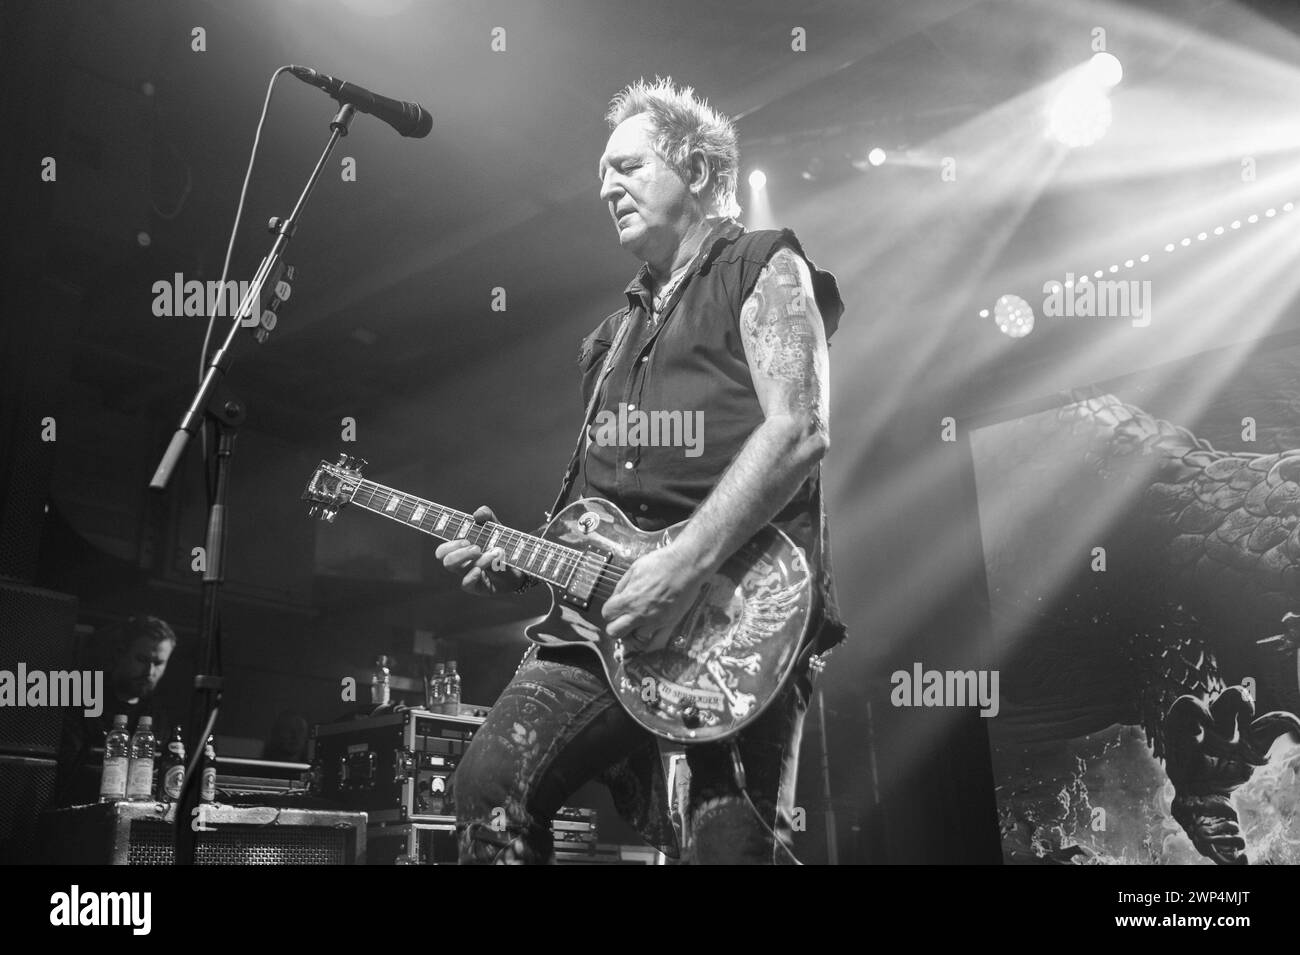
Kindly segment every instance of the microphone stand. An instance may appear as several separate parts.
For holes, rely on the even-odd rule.
[[[175,813],[175,861],[181,865],[194,864],[196,833],[206,827],[201,816],[190,822],[197,813],[198,794],[197,771],[206,742],[209,719],[215,725],[224,680],[217,672],[220,625],[219,598],[223,580],[228,510],[226,500],[235,433],[245,416],[245,406],[221,387],[231,361],[231,350],[244,319],[257,307],[260,316],[269,277],[278,274],[284,250],[296,232],[300,215],[340,137],[347,135],[356,107],[342,104],[330,122],[331,136],[288,218],[271,218],[270,230],[277,234],[271,249],[261,263],[220,347],[212,355],[205,374],[150,482],[151,490],[165,490],[187,445],[208,418],[215,422],[218,436],[215,492],[211,503],[205,539],[202,608],[191,711],[191,733],[200,734],[191,741],[190,755]]]

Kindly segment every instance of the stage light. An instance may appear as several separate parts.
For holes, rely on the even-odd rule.
[[[767,180],[765,173],[762,170],[756,169],[749,174],[748,181],[751,188],[759,191],[765,187]]]
[[[887,157],[886,153],[881,147],[875,147],[870,150],[867,156],[868,163],[873,166],[880,166],[886,161]]]
[[[1021,297],[1009,294],[1000,296],[995,304],[993,315],[995,323],[1001,332],[1012,338],[1019,338],[1027,335],[1034,329],[1035,317],[1032,307]]]
[[[1089,66],[1092,76],[1102,88],[1112,88],[1120,82],[1123,76],[1123,69],[1120,60],[1112,54],[1105,52],[1099,52],[1092,57]]]
[[[1098,141],[1110,127],[1112,119],[1111,105],[1108,95],[1087,75],[1073,79],[1057,95],[1050,105],[1048,116],[1048,134],[1067,148],[1086,147]]]
[[[800,177],[807,181],[816,181],[821,174],[824,167],[824,160],[820,157],[814,155],[800,172]]]

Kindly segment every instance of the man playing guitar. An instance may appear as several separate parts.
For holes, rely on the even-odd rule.
[[[691,783],[684,848],[669,822],[664,777],[655,739],[619,705],[598,660],[583,648],[532,646],[463,758],[454,779],[462,863],[544,863],[552,859],[551,816],[580,785],[596,776],[608,784],[621,811],[654,846],[697,863],[774,863],[792,859],[788,846],[800,736],[810,690],[809,659],[844,638],[833,589],[819,464],[829,445],[827,341],[844,309],[833,276],[813,266],[789,230],[747,232],[736,222],[737,138],[731,121],[670,79],[632,84],[613,98],[606,118],[613,132],[599,161],[600,197],[607,204],[621,246],[644,263],[626,290],[627,305],[601,323],[579,350],[588,415],[559,504],[595,496],[613,502],[644,532],[687,521],[669,542],[634,559],[602,608],[605,631],[631,654],[649,648],[650,634],[673,630],[717,568],[770,521],[798,545],[812,577],[812,619],[789,680],[764,712],[727,742],[687,744]],[[505,565],[501,547],[483,547],[462,537],[439,545],[437,556],[471,594],[504,594],[528,587],[530,576]],[[687,453],[626,429],[601,430],[592,422],[624,420],[639,410],[702,415],[703,439]],[[481,507],[474,521],[496,522],[490,508]]]

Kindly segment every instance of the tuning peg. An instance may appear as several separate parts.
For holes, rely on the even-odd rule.
[[[309,507],[308,514],[309,518],[313,518],[316,517],[319,510],[319,505],[313,505]]]
[[[346,467],[348,462],[348,454],[340,453],[339,460],[335,463],[340,467]]]
[[[369,462],[363,458],[355,458],[353,461],[353,468],[358,471],[362,470],[367,467]]]
[[[333,509],[326,509],[322,516],[326,523],[333,523],[337,515],[337,511]]]

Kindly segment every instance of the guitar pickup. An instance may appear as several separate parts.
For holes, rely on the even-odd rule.
[[[611,554],[592,551],[585,554],[575,569],[567,587],[563,591],[560,600],[583,611],[589,607],[592,594],[611,558]]]

